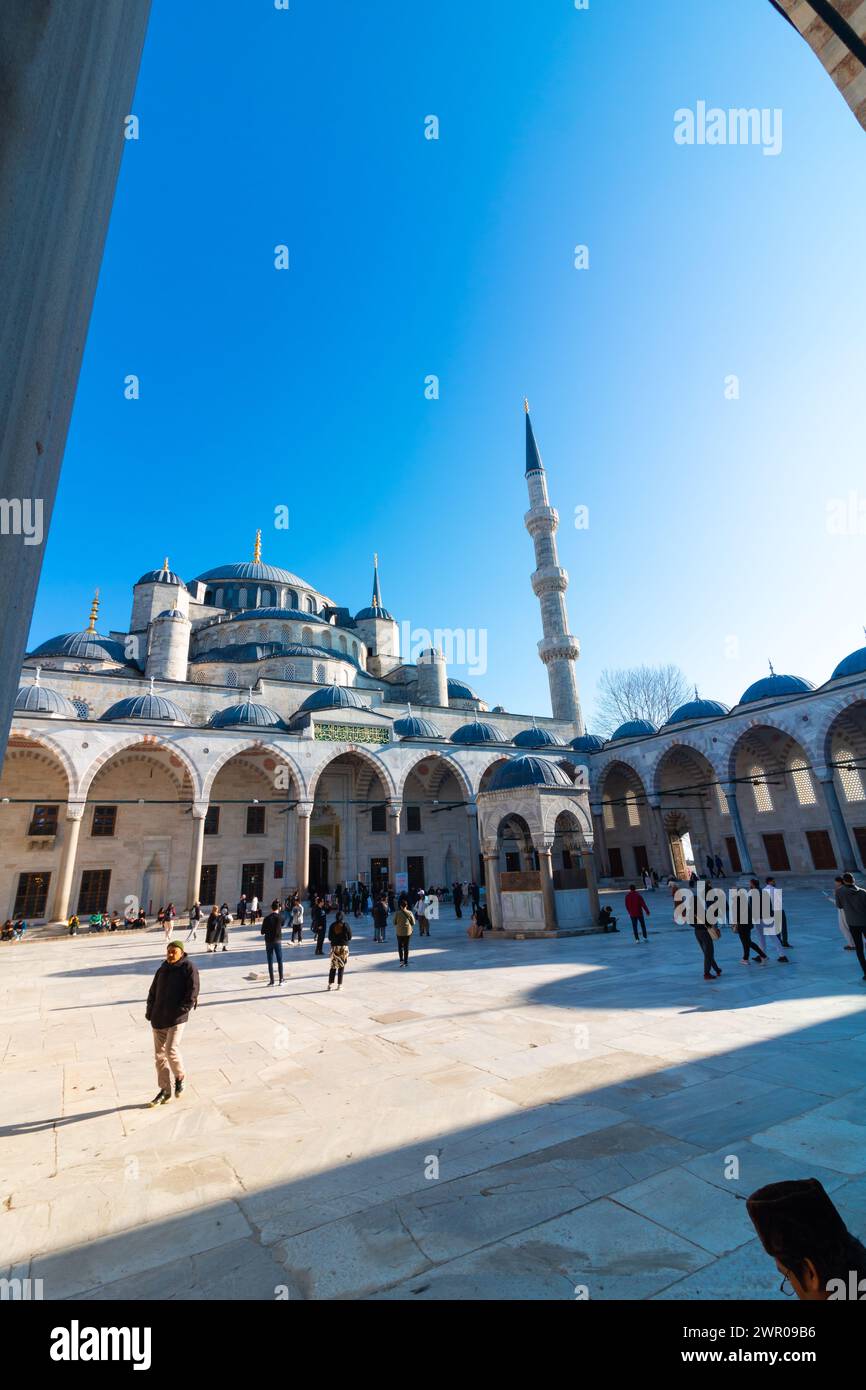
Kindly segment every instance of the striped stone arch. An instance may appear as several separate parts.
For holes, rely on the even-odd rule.
[[[465,775],[470,782],[473,798],[476,798],[479,793],[484,776],[498,763],[508,761],[518,753],[511,754],[500,750],[489,755],[483,765],[477,768],[473,768],[471,772],[466,771]]]
[[[808,760],[814,762],[816,757],[815,740],[810,717],[810,725],[804,725],[801,718],[798,726],[792,709],[789,715],[779,718],[776,712],[769,712],[763,717],[757,716],[726,734],[720,742],[716,757],[723,781],[733,780],[736,776],[736,756],[739,745],[749,733],[761,729],[766,729],[792,740],[801,746]]]
[[[829,700],[821,713],[820,722],[816,722],[815,738],[817,754],[822,763],[827,764],[831,758],[831,743],[834,727],[840,716],[857,704],[866,706],[866,690],[862,686],[856,691],[840,692]]]
[[[610,772],[617,767],[625,767],[640,783],[644,790],[644,794],[649,797],[648,779],[643,772],[639,771],[637,766],[627,758],[614,755],[605,765],[598,775],[596,784],[593,790],[593,796],[599,799],[603,797],[605,790],[605,783]]]
[[[21,739],[52,754],[59,761],[67,780],[69,800],[81,798],[79,787],[80,776],[68,752],[61,743],[42,731],[14,725],[10,733],[10,747],[14,748],[14,740]]]
[[[453,774],[468,802],[474,800],[474,792],[470,779],[465,771],[452,755],[438,750],[417,750],[417,754],[408,765],[404,767],[399,776],[397,786],[398,796],[402,799],[406,782],[413,771],[424,762],[435,758],[441,766],[440,787],[446,773]]]
[[[201,797],[202,801],[209,801],[215,780],[220,771],[233,759],[253,750],[257,753],[263,752],[288,767],[300,800],[307,800],[309,795],[305,778],[299,764],[287,752],[277,745],[261,740],[247,738],[238,741],[223,749],[216,757],[204,776]],[[287,798],[292,799],[294,792],[287,788]]]
[[[390,770],[382,759],[378,758],[366,748],[361,745],[353,743],[347,743],[343,745],[335,745],[310,774],[307,796],[310,800],[314,798],[320,778],[329,765],[345,754],[354,753],[364,763],[379,776],[389,800],[397,800],[397,792],[394,780]]]
[[[200,795],[200,782],[199,771],[193,762],[177,743],[140,731],[116,740],[93,759],[82,774],[78,795],[82,799],[86,799],[93,781],[97,774],[105,765],[119,754],[132,749],[137,749],[154,751],[159,750],[168,753],[171,760],[175,760],[175,767],[182,766],[189,777],[193,800],[198,800]]]
[[[696,739],[685,737],[672,739],[656,756],[648,769],[647,782],[648,795],[654,799],[661,795],[660,776],[661,767],[665,760],[678,750],[686,751],[694,754],[699,758],[708,763],[717,781],[724,781],[727,777],[726,768],[728,762],[717,759],[716,749],[711,752]]]

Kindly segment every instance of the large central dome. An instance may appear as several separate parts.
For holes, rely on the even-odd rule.
[[[245,562],[218,566],[196,577],[196,582],[212,583],[217,580],[229,581],[234,580],[280,583],[299,586],[307,589],[314,588],[301,578],[286,570],[259,562]]]

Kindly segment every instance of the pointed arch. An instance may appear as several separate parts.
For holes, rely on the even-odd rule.
[[[140,730],[115,740],[92,760],[83,773],[78,793],[81,799],[86,799],[93,781],[99,771],[118,754],[130,749],[139,747],[146,751],[154,751],[158,750],[168,753],[170,757],[176,757],[183,766],[189,778],[193,800],[199,800],[201,783],[198,769],[180,744]]]

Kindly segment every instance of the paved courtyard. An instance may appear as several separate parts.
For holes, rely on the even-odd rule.
[[[42,1279],[48,1299],[501,1298],[573,1299],[579,1285],[594,1299],[780,1298],[776,1273],[755,1239],[742,1198],[765,1181],[811,1175],[821,1178],[856,1234],[866,1236],[866,995],[853,953],[843,952],[834,911],[816,889],[787,891],[792,964],[740,967],[738,941],[727,928],[717,953],[724,975],[706,984],[693,933],[672,925],[667,894],[653,894],[650,942],[636,946],[628,933],[540,942],[470,941],[449,910],[401,971],[390,925],[386,947],[374,945],[370,923],[358,925],[343,993],[325,993],[327,960],[285,943],[290,979],[282,990],[270,989],[257,932],[234,928],[229,953],[206,956],[202,940],[192,949],[202,975],[201,999],[183,1040],[190,1085],[183,1099],[152,1111],[141,1107],[156,1090],[144,1000],[163,947],[161,933],[22,942],[0,947],[3,1033],[0,1245],[8,1274]]]

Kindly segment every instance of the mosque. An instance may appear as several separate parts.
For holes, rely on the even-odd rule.
[[[750,686],[733,709],[697,695],[658,729],[643,719],[624,724],[607,741],[584,730],[575,676],[580,643],[568,632],[567,573],[557,562],[557,516],[526,404],[526,528],[536,552],[531,582],[542,612],[538,653],[549,675],[552,716],[527,716],[488,706],[469,686],[449,675],[442,650],[427,648],[412,664],[401,657],[399,624],[384,606],[376,561],[369,604],[353,614],[306,579],[263,561],[260,532],[251,561],[219,564],[186,582],[165,562],[134,583],[128,631],[98,632],[98,597],[86,628],[45,640],[26,657],[0,787],[0,895],[4,914],[44,923],[104,911],[236,901],[242,892],[265,899],[354,881],[403,889],[473,880],[484,883],[492,919],[512,936],[596,929],[598,879],[626,881],[648,866],[680,876],[718,853],[728,874],[802,874],[861,868],[866,850],[866,646],[846,657],[818,690],[804,678],[772,672]]]

